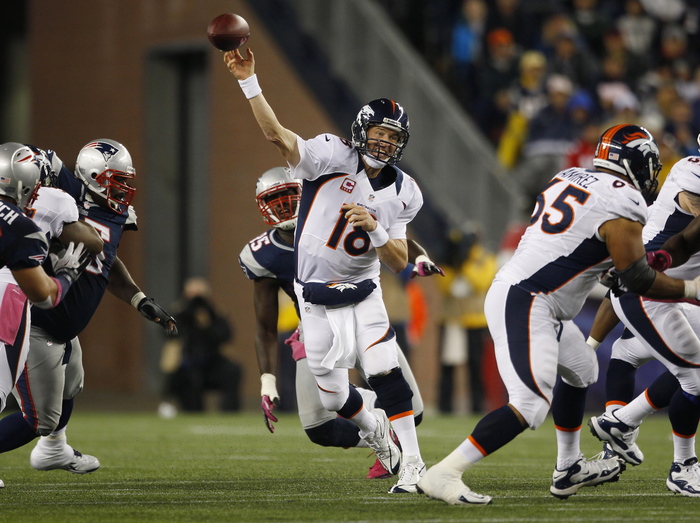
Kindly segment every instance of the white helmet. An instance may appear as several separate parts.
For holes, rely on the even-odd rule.
[[[297,179],[292,178],[290,168],[276,167],[265,172],[258,180],[256,186],[256,200],[265,223],[285,231],[295,229],[301,200],[301,182]]]
[[[125,146],[111,139],[100,139],[89,143],[80,150],[76,161],[75,174],[87,187],[94,195],[98,195],[106,199],[110,208],[119,214],[124,213],[132,201],[135,193],[135,188],[131,187],[125,180],[135,178],[135,171],[131,157]]]
[[[41,171],[35,153],[28,147],[16,142],[8,142],[0,146],[0,194],[14,199],[17,206],[25,212],[30,211],[33,203],[36,198],[40,184]]]

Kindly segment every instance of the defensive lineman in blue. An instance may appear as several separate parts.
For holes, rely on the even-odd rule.
[[[127,182],[136,175],[129,152],[122,144],[107,138],[91,142],[81,149],[76,161],[76,171],[72,174],[51,151],[35,150],[47,159],[54,172],[53,177],[58,186],[74,198],[80,212],[80,219],[94,228],[104,242],[104,248],[97,256],[93,256],[83,275],[62,303],[48,314],[34,310],[30,339],[30,350],[25,369],[14,392],[23,411],[0,420],[0,452],[5,452],[21,446],[41,436],[30,457],[30,463],[37,470],[61,469],[80,474],[94,472],[100,465],[96,457],[81,454],[66,443],[65,429],[73,409],[73,399],[83,388],[82,350],[77,336],[88,324],[107,289],[125,302],[130,303],[148,319],[162,325],[167,333],[176,332],[174,319],[136,287],[124,264],[115,256],[124,230],[136,229],[136,218],[131,204],[135,191]]]
[[[303,179],[302,201],[295,239],[296,270],[295,292],[298,297],[309,367],[315,378],[325,408],[353,421],[386,470],[400,477],[389,493],[416,492],[416,482],[425,469],[421,456],[415,429],[410,388],[399,367],[396,340],[383,303],[379,283],[380,261],[396,273],[407,267],[406,224],[412,220],[422,205],[422,197],[416,182],[396,167],[409,138],[408,116],[401,105],[389,99],[374,100],[362,108],[352,126],[352,143],[334,135],[324,134],[310,140],[304,140],[280,124],[258,85],[253,54],[248,48],[245,60],[238,50],[224,54],[224,59],[231,73],[238,79],[264,135],[276,145],[290,167],[293,177]],[[363,403],[360,393],[348,384],[348,371],[358,358],[383,408],[370,412]],[[399,450],[389,436],[390,420],[403,448],[403,465]]]
[[[47,235],[25,214],[34,215],[35,209],[31,207],[38,194],[41,172],[40,163],[32,150],[20,144],[11,142],[0,146],[0,266],[3,270],[0,276],[0,388],[0,412],[4,409],[7,396],[16,383],[23,369],[29,351],[30,301],[39,309],[55,307],[66,294],[84,266],[81,257],[83,250],[82,243],[75,250],[70,243],[61,258],[54,253],[50,256],[54,278],[47,276],[42,267],[48,251]],[[5,485],[0,479],[0,488]]]
[[[587,460],[580,451],[580,437],[587,387],[598,379],[598,366],[595,352],[572,321],[588,295],[604,273],[614,265],[625,285],[641,294],[659,298],[680,298],[698,293],[698,281],[676,280],[655,271],[648,265],[642,238],[642,228],[648,218],[644,196],[653,193],[660,168],[658,145],[646,129],[632,125],[619,125],[608,130],[601,136],[594,161],[597,170],[570,169],[557,174],[539,196],[530,224],[513,257],[498,273],[486,299],[485,312],[494,343],[499,370],[509,394],[509,403],[484,417],[471,434],[457,449],[427,472],[417,485],[426,495],[455,505],[491,503],[491,497],[475,494],[461,480],[462,474],[477,462],[507,444],[528,427],[534,430],[542,423],[551,407],[557,435],[558,453],[550,491],[556,497],[567,498],[582,488],[617,479],[625,465],[614,456]],[[558,373],[563,381],[553,390]]]

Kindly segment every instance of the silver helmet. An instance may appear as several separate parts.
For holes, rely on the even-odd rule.
[[[8,142],[0,146],[0,194],[14,199],[17,206],[25,212],[30,211],[32,204],[36,198],[40,182],[41,172],[39,163],[34,152],[28,147],[16,142]]]
[[[266,224],[284,230],[291,230],[296,227],[301,197],[301,184],[300,180],[292,178],[290,168],[276,167],[265,172],[258,180],[256,186],[256,200],[260,211]]]
[[[98,195],[105,198],[110,208],[119,214],[124,213],[132,201],[135,193],[135,188],[131,187],[125,180],[132,179],[136,176],[131,156],[125,146],[111,139],[100,139],[89,143],[82,148],[76,160],[75,173],[94,195]]]

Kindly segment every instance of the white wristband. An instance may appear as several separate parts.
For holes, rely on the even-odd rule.
[[[239,80],[239,84],[241,87],[247,99],[253,98],[261,94],[262,92],[257,79],[257,75],[253,73],[253,75],[243,80]]]
[[[276,376],[270,373],[265,373],[260,376],[261,385],[261,396],[268,396],[271,400],[279,397],[276,387]]]
[[[384,246],[389,240],[389,236],[385,229],[377,222],[375,231],[368,231],[368,235],[372,244],[375,248]]]
[[[697,299],[698,289],[696,280],[684,280],[685,285],[684,298],[691,299]]]
[[[589,336],[587,340],[586,339],[586,343],[594,349],[594,351],[598,351],[597,350],[601,343],[590,336]]]
[[[133,296],[131,300],[131,304],[133,307],[138,309],[138,305],[143,300],[141,299],[146,298],[146,294],[140,291]]]

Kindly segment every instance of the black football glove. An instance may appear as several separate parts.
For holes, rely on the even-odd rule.
[[[137,309],[145,318],[160,325],[164,328],[166,335],[171,336],[176,336],[178,332],[176,325],[176,320],[151,298],[145,297],[138,303]]]

